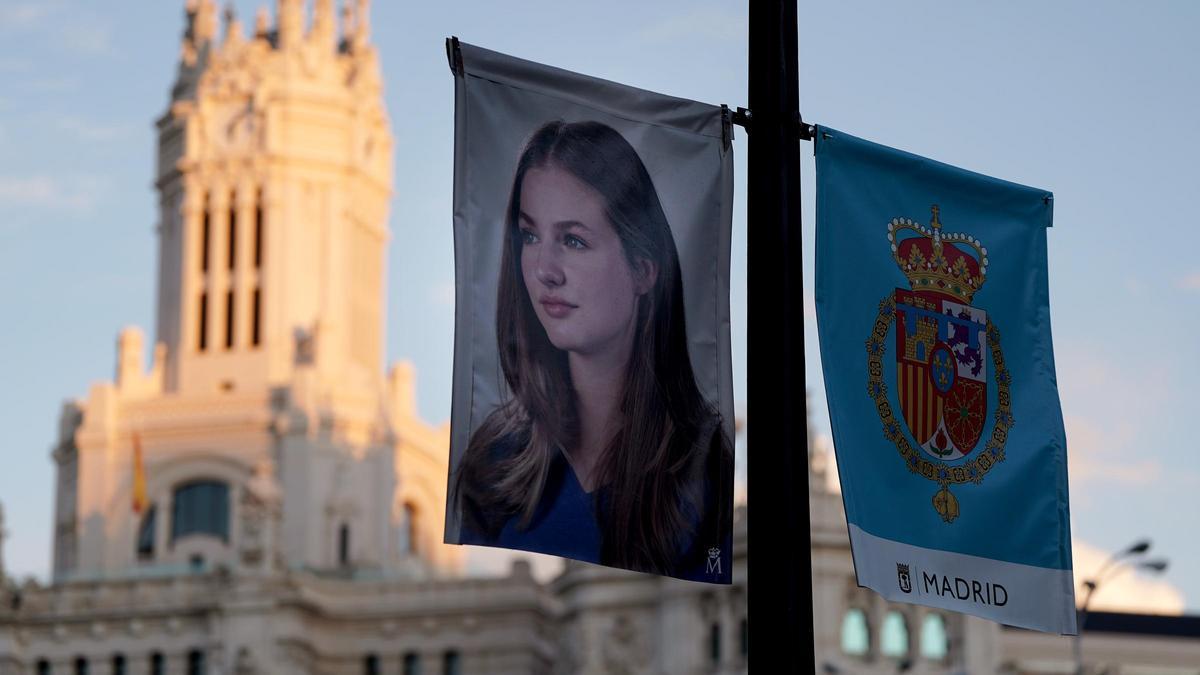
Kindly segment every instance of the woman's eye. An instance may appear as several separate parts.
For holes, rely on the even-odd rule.
[[[521,237],[522,243],[527,245],[536,243],[538,239],[536,234],[529,230],[521,230]]]
[[[574,235],[569,234],[564,237],[564,244],[569,248],[580,250],[588,248],[587,242]]]

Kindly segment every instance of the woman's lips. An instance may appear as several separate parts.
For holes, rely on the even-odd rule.
[[[540,302],[545,313],[552,318],[559,319],[566,317],[576,306],[556,298],[543,298]]]

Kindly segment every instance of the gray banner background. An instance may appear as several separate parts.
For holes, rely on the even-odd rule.
[[[729,315],[729,265],[732,212],[732,148],[725,142],[722,108],[658,94],[514,58],[462,43],[463,73],[456,75],[454,210],[456,305],[450,469],[451,479],[473,431],[502,400],[505,385],[498,358],[495,331],[495,307],[506,210],[518,156],[531,133],[548,121],[598,121],[613,127],[635,147],[652,178],[668,220],[680,256],[690,357],[700,391],[721,413],[729,439],[734,437],[733,399]],[[458,513],[453,504],[448,504],[445,541],[458,542]]]

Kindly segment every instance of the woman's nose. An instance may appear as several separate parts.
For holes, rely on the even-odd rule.
[[[544,246],[539,248],[536,266],[536,276],[539,282],[547,286],[554,287],[562,285],[565,279],[561,263],[556,253],[551,246]]]

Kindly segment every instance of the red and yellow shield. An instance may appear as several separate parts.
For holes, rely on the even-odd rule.
[[[987,316],[982,310],[949,300],[937,293],[895,289],[895,353],[897,393],[904,419],[913,438],[927,454],[936,459],[950,461],[965,457],[976,447],[982,433],[987,409],[986,366],[985,361]]]

